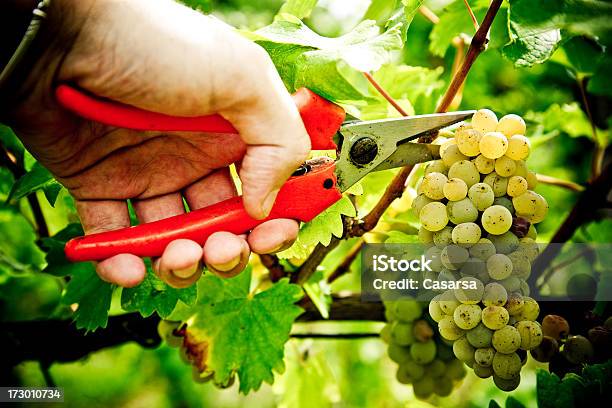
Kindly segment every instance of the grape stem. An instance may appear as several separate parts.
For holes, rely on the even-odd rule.
[[[402,116],[410,116],[399,104],[375,79],[371,74],[367,72],[363,72],[363,74],[367,79],[374,87]]]
[[[327,281],[330,284],[342,276],[350,272],[350,267],[355,260],[359,254],[365,243],[365,240],[359,239],[357,243],[349,250],[345,257],[332,273],[328,276]]]
[[[432,10],[427,7],[423,5],[419,7],[418,12],[435,25],[439,23],[440,19]]]
[[[589,104],[585,87],[585,78],[578,76],[577,78],[577,82],[586,113],[590,123],[594,148],[591,166],[591,180],[595,179],[601,172],[602,167],[605,154],[605,147],[600,142],[597,135],[597,131]]]
[[[537,174],[537,181],[543,184],[552,185],[560,187],[576,192],[581,192],[585,190],[585,187],[577,183],[542,174]]]
[[[477,19],[474,13],[467,0],[464,0],[464,3],[472,20],[475,30],[478,30],[479,28],[479,24]]]

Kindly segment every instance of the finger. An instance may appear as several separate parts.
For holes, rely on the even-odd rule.
[[[229,166],[212,172],[204,178],[192,184],[188,187],[184,189],[183,193],[190,209],[193,210],[201,208],[220,202],[237,195],[237,191],[230,173]]]
[[[297,237],[299,230],[299,225],[295,220],[285,219],[273,219],[258,226],[250,233],[247,240],[250,247],[253,252],[261,254],[266,254],[278,252],[291,246]]]
[[[76,208],[78,213],[86,235],[101,232],[123,228],[131,226],[126,201],[82,201],[76,200]],[[145,277],[146,269],[143,261],[139,258],[130,254],[120,254],[102,261],[96,264],[96,270],[100,278],[105,281],[124,287],[133,287],[140,283]]]
[[[246,153],[243,159],[239,174],[241,179],[245,210],[254,218],[261,219],[268,215],[281,186],[298,166],[305,160],[310,150],[310,141],[296,106],[285,88],[267,54],[261,49],[254,59],[258,74],[251,77],[254,82],[248,84],[250,95],[236,106],[221,112],[236,128],[247,145]]]
[[[198,280],[202,272],[201,261],[203,254],[203,249],[199,244],[191,240],[183,239],[179,239],[168,244],[162,256],[154,262],[154,268],[162,280],[166,282],[171,286],[178,288],[184,288],[190,286]]]
[[[201,267],[200,263],[202,256],[202,249],[200,245],[193,241],[182,239],[171,242],[167,247],[159,260],[153,259],[153,268],[160,278],[172,286],[179,287],[188,286],[197,280],[201,273]],[[134,200],[133,205],[135,212],[139,220],[144,223],[152,222],[184,213],[184,207],[181,195],[177,193],[173,193],[148,199],[140,200]]]
[[[231,277],[236,275],[242,271],[246,266],[249,260],[250,250],[246,241],[242,238],[228,232],[216,232],[209,237],[204,246],[204,251],[203,258],[209,270],[218,275],[224,277]]]

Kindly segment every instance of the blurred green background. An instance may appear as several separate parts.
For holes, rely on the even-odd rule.
[[[244,396],[238,393],[236,383],[226,391],[192,381],[192,368],[182,362],[177,351],[164,345],[151,351],[129,344],[94,353],[80,362],[51,365],[49,372],[54,381],[65,390],[65,406],[111,407],[324,407],[390,407],[407,406],[486,407],[492,398],[502,404],[508,396],[495,388],[491,379],[480,380],[469,370],[460,387],[449,397],[422,402],[414,399],[411,388],[395,381],[395,365],[387,358],[383,342],[376,338],[359,340],[290,340],[286,346],[286,371],[272,386],[266,384],[257,392]],[[526,118],[530,137],[536,147],[529,160],[529,166],[536,172],[583,184],[589,178],[593,144],[588,135],[579,87],[566,66],[562,49],[547,63],[527,69],[517,69],[501,56],[498,49],[492,49],[480,56],[467,78],[460,107],[468,109],[490,108],[500,116],[506,113],[518,113]],[[441,69],[442,82],[432,85],[431,102],[413,103],[416,111],[433,110],[449,79],[455,51],[451,46],[443,58],[434,56],[428,51],[431,22],[418,13],[409,29],[404,52],[397,58],[407,65]],[[259,0],[207,1],[187,0],[187,4],[200,8],[239,28],[256,29],[270,23],[282,4],[282,0]],[[59,287],[51,276],[21,289],[12,285],[12,294],[0,293],[3,320],[46,316],[44,301],[53,307],[59,296]],[[370,4],[370,0],[321,0],[306,22],[314,31],[327,36],[336,36],[347,32],[362,19]],[[546,243],[573,205],[578,194],[555,186],[539,185],[538,192],[546,197],[550,205],[550,212],[546,220],[538,226],[539,240]],[[75,219],[69,198],[63,192],[55,210],[40,199],[53,234]],[[0,228],[1,242],[32,239],[27,222],[0,209],[0,222],[12,224],[11,229]],[[381,323],[331,323],[297,324],[294,330],[307,331],[379,331]],[[575,237],[577,241],[612,242],[612,222],[608,219],[582,227]],[[521,385],[512,395],[527,406],[535,406],[535,361],[531,360],[523,372]],[[23,386],[44,386],[45,380],[38,363],[30,362],[19,365],[13,373]],[[589,95],[598,128],[607,129],[608,99]],[[350,274],[335,282],[332,290],[359,290],[359,274]],[[353,243],[345,241],[323,264],[324,269],[333,269]],[[22,245],[22,253],[15,256],[26,264],[41,254]],[[365,188],[383,185],[393,174],[389,172],[366,181]],[[434,0],[425,2],[435,12],[441,13],[448,0]],[[6,197],[9,186],[0,186],[1,201]],[[391,210],[397,212],[404,208],[400,200]],[[571,125],[557,129],[564,120]],[[41,338],[40,347],[45,348],[45,339]],[[13,242],[9,248],[21,247]]]

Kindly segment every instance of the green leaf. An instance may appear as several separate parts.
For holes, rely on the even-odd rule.
[[[247,35],[267,50],[287,88],[292,92],[300,87],[307,87],[325,98],[335,101],[360,100],[368,97],[366,81],[358,71],[374,71],[390,60],[394,52],[402,48],[399,25],[381,33],[374,21],[364,21],[347,34],[337,38],[332,38],[320,36],[305,25],[298,19],[284,14],[284,19],[277,19],[270,25]]]
[[[13,209],[8,208],[0,208],[0,270],[12,274],[39,270],[43,265],[44,260],[42,251],[35,244],[37,236],[31,225],[24,216]]]
[[[597,68],[599,61],[602,59],[604,51],[603,47],[595,41],[586,37],[578,36],[572,38],[565,42],[562,47],[564,52],[571,67],[578,73],[584,75],[590,75],[594,73]]]
[[[61,191],[61,185],[57,182],[49,171],[37,162],[33,165],[31,170],[18,179],[13,186],[9,195],[7,201],[18,200],[38,190],[50,188],[52,189],[50,195],[53,196],[52,190],[56,188],[51,186],[58,186]],[[58,190],[54,197],[57,197]]]
[[[587,86],[588,91],[594,94],[601,95],[612,96],[612,81],[610,81],[610,72],[612,72],[612,57],[608,54],[606,54],[599,64],[595,70],[593,75],[590,79]]]
[[[108,312],[110,307],[112,295],[114,289],[113,285],[101,280],[96,273],[93,263],[81,263],[78,271],[73,274],[67,286],[62,298],[62,303],[67,305],[78,304],[77,308],[73,315],[77,328],[89,331],[94,331],[100,327],[106,327],[108,319]]]
[[[280,373],[284,371],[283,357],[285,344],[289,338],[290,331],[295,318],[302,313],[302,309],[293,304],[302,298],[303,293],[299,286],[289,283],[287,279],[283,279],[264,291],[255,294],[249,291],[251,283],[251,272],[250,268],[233,278],[223,279],[211,274],[203,275],[203,292],[200,299],[198,311],[188,325],[187,334],[188,341],[207,343],[207,361],[199,363],[205,365],[205,369],[214,371],[214,383],[227,384],[236,372],[240,381],[240,392],[245,394],[252,390],[258,390],[264,381],[271,384],[274,380],[273,371]]]
[[[490,400],[488,407],[491,408],[501,408],[501,406],[494,400]]]
[[[373,20],[377,22],[377,24],[381,25],[387,22],[392,14],[396,11],[397,5],[397,0],[372,0],[370,4],[363,17],[363,20]]]
[[[308,17],[316,5],[319,0],[287,0],[282,6],[280,10],[279,9],[279,14],[287,13],[292,15],[300,19]]]
[[[557,104],[552,105],[544,112],[539,113],[529,112],[525,115],[525,119],[542,125],[543,129],[550,132],[557,130],[561,131],[572,137],[584,137],[593,138],[591,126],[586,114],[582,111],[578,103],[574,103],[561,105]],[[596,142],[604,144],[607,137],[607,133],[600,130],[597,132],[598,138]]]
[[[563,386],[560,379],[556,374],[552,374],[542,369],[537,369],[536,375],[537,383],[537,392],[538,408],[571,408],[574,406],[571,391],[568,387]]]
[[[170,286],[157,277],[150,267],[150,262],[147,260],[147,273],[144,280],[136,287],[123,289],[121,299],[122,308],[127,311],[138,311],[144,318],[156,312],[163,318],[167,318],[174,310],[179,300],[188,306],[193,305],[197,298],[197,285],[194,284],[187,288],[181,289],[177,289]]]
[[[12,130],[12,129],[7,126],[0,124],[0,143],[10,152],[15,155],[19,163],[23,160],[24,147],[20,140],[16,136]]]
[[[414,235],[409,235],[399,231],[390,231],[386,233],[388,237],[385,241],[385,243],[404,244],[416,244],[420,243],[418,236]]]
[[[506,401],[505,406],[505,408],[525,408],[525,405],[515,398],[511,396],[509,396]]]
[[[43,188],[43,192],[48,202],[51,207],[55,207],[55,204],[57,200],[57,198],[63,187],[62,185],[56,182],[57,183],[51,183],[45,187]]]
[[[302,285],[305,292],[324,319],[329,319],[329,311],[332,301],[331,292],[331,288],[324,278],[323,271],[316,271],[308,280],[307,282]]]
[[[42,239],[42,247],[47,251],[45,258],[47,265],[42,272],[57,276],[66,276],[81,272],[84,268],[88,270],[88,267],[83,267],[88,263],[76,263],[68,261],[65,256],[64,248],[66,243],[71,239],[83,235],[83,230],[81,225],[77,223],[72,223],[57,233],[52,237],[47,237]]]

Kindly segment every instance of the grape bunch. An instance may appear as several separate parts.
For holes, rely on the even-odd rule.
[[[535,241],[537,234],[534,224],[541,222],[549,211],[545,198],[533,191],[537,183],[536,174],[528,170],[525,160],[530,154],[530,141],[525,137],[526,125],[522,118],[511,113],[498,120],[493,111],[482,109],[474,114],[470,124],[463,124],[453,132],[446,132],[447,139],[440,146],[441,159],[432,162],[427,166],[412,206],[420,220],[419,240],[429,247],[425,254],[431,261],[431,271],[426,272],[424,278],[450,283],[430,301],[429,312],[443,338],[453,342],[453,351],[456,357],[474,370],[475,374],[482,378],[492,377],[498,388],[508,392],[520,384],[520,368],[526,361],[527,351],[537,347],[542,339],[542,329],[536,321],[539,311],[538,303],[529,296],[529,288],[526,282],[531,272],[531,265],[540,252]]]
[[[448,396],[452,391],[456,383],[464,377],[466,372],[462,363],[454,357],[452,349],[447,342],[439,337],[435,332],[430,321],[424,312],[424,305],[415,301],[397,301],[393,302],[385,302],[385,315],[388,322],[381,332],[381,337],[388,345],[388,355],[398,366],[396,377],[401,384],[412,384],[414,393],[417,398],[425,399],[434,394],[441,396]]]
[[[605,321],[597,321],[583,332],[571,334],[569,322],[563,317],[558,315],[546,315],[542,321],[543,338],[540,345],[531,351],[532,357],[537,361],[549,363],[549,370],[562,378],[569,372],[580,373],[584,364],[602,363],[612,358],[612,317],[608,317]]]

